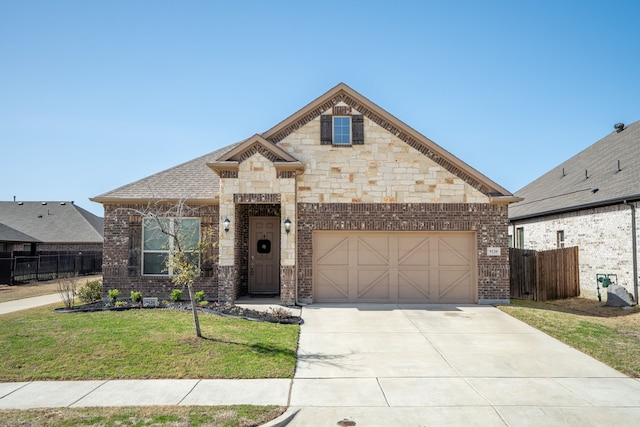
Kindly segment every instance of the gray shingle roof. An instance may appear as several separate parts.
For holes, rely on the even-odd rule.
[[[4,224],[0,223],[0,241],[5,242],[28,243],[36,243],[40,241],[28,235],[8,226]]]
[[[597,142],[556,167],[516,192],[516,196],[523,197],[523,201],[509,206],[509,219],[518,219],[568,211],[620,202],[624,200],[640,200],[640,121],[628,125],[621,133],[614,131]],[[618,161],[620,161],[620,170],[618,170]]]
[[[5,227],[0,227],[0,240],[7,241],[34,241],[46,243],[102,243],[104,223],[102,218],[96,216],[70,202],[0,202],[0,224]],[[30,240],[16,239],[15,231],[28,236]]]
[[[194,200],[213,200],[217,198],[219,193],[219,177],[208,167],[206,163],[214,162],[222,155],[236,146],[236,143],[176,166],[102,194],[90,200],[98,202],[105,202],[121,200],[185,199]]]

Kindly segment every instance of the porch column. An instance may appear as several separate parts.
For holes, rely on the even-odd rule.
[[[232,195],[221,194],[219,224],[219,237],[218,282],[218,300],[221,302],[234,302],[238,295],[239,288],[238,269],[235,263],[235,230],[238,225]],[[229,221],[229,230],[225,232],[225,225],[224,223],[227,218]]]
[[[296,210],[295,177],[293,178],[281,178],[281,246],[280,275],[281,287],[280,293],[281,303],[288,305],[295,305],[296,301],[296,265],[297,243],[297,219]],[[287,219],[291,221],[290,232],[287,234],[284,223]]]

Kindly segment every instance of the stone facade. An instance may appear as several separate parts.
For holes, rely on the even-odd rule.
[[[237,223],[235,204],[245,204],[249,203],[260,204],[277,202],[280,206],[279,213],[283,222],[287,217],[295,218],[295,188],[296,177],[279,177],[273,162],[261,152],[257,151],[240,163],[237,178],[220,178],[220,222],[225,218],[229,218],[232,224]],[[236,234],[220,231],[220,257],[219,262],[221,266],[235,265],[240,255],[236,255]],[[283,228],[281,232],[281,250],[283,255],[281,259],[282,265],[292,266],[295,262],[295,231],[289,239]]]
[[[524,228],[524,249],[547,250],[558,248],[557,236],[559,230],[564,232],[564,247],[579,246],[580,278],[581,294],[593,296],[596,292],[596,274],[617,274],[618,285],[623,286],[633,294],[632,232],[631,217],[631,208],[623,204],[609,206],[582,210],[538,218],[520,220],[512,222],[509,228],[509,235],[513,236],[518,228]]]
[[[297,179],[297,199],[299,203],[487,203],[488,197],[417,150],[367,117],[364,118],[365,144],[352,146],[324,145],[319,144],[320,117],[314,119],[281,141],[279,146],[306,165],[305,173]]]

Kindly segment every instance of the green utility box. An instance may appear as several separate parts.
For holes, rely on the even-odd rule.
[[[599,302],[601,299],[600,287],[607,288],[611,285],[617,283],[617,274],[596,274],[596,279],[597,283],[596,283]]]

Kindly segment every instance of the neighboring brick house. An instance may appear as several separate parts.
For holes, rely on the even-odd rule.
[[[596,274],[616,274],[618,282],[637,297],[637,267],[634,263],[633,248],[635,244],[635,210],[640,199],[640,121],[629,125],[617,124],[613,132],[516,192],[524,201],[509,206],[509,233],[515,247],[528,249],[543,250],[574,246],[579,246],[580,286],[584,294],[594,294],[596,290]]]
[[[507,205],[518,198],[344,84],[338,85],[266,132],[91,199],[105,205],[105,240],[103,274],[105,288],[136,289],[146,295],[166,298],[172,288],[165,260],[172,255],[155,240],[150,219],[144,217],[149,205],[169,208],[180,200],[197,212],[175,223],[191,229],[213,229],[217,240],[215,264],[206,263],[194,287],[221,301],[232,301],[243,295],[279,295],[282,303],[353,302],[493,303],[509,301]]]
[[[103,243],[103,219],[83,209],[71,202],[29,202],[0,202],[0,252],[15,252],[28,253],[33,255],[51,252],[101,252]]]

